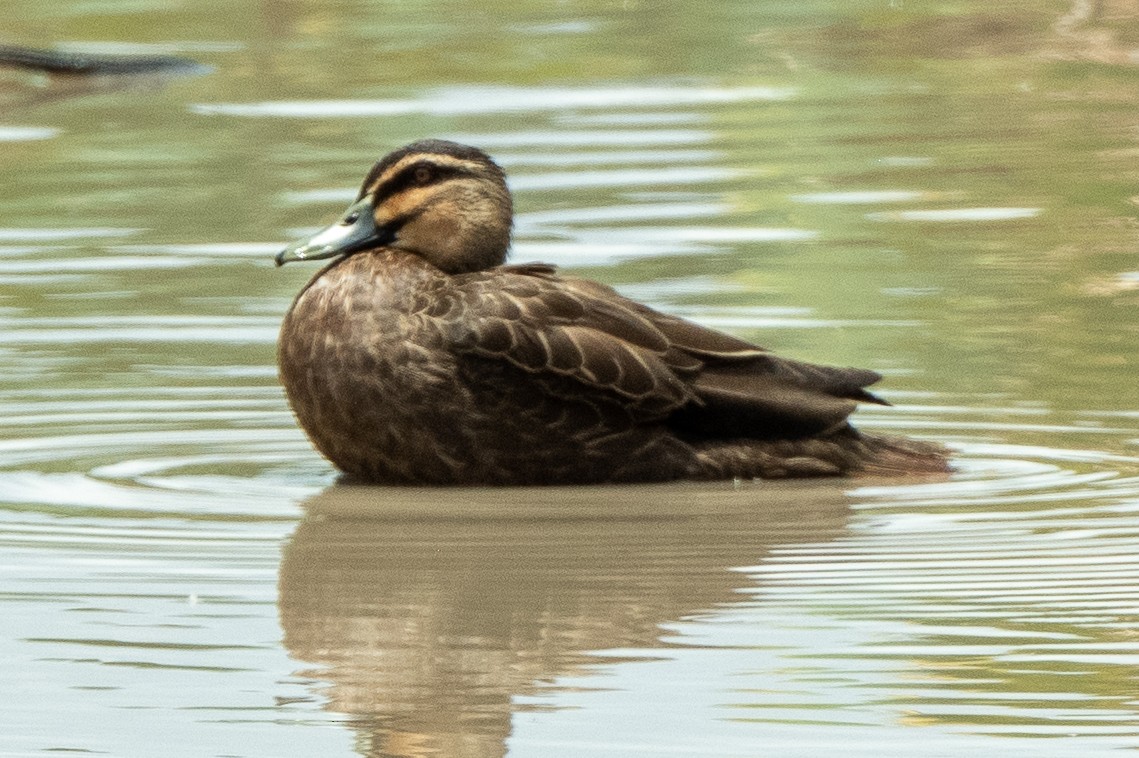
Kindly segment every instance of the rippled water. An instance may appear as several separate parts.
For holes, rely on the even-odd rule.
[[[1138,748],[1139,510],[1139,262],[1135,259],[1133,2],[912,7],[908,4],[525,5],[195,2],[176,6],[14,2],[4,41],[85,51],[180,54],[209,63],[211,73],[165,81],[71,83],[0,73],[0,616],[0,755],[662,756],[667,755],[1091,756]],[[271,265],[284,241],[321,226],[342,209],[370,162],[392,147],[431,134],[484,146],[508,169],[518,206],[515,260],[547,260],[613,284],[630,296],[809,360],[874,367],[893,406],[859,412],[861,427],[940,439],[958,449],[958,471],[947,480],[754,483],[486,491],[341,487],[295,426],[275,379],[274,344],[281,315],[312,270]]]

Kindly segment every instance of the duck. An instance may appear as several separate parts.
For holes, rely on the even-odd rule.
[[[0,67],[8,67],[61,76],[130,76],[164,74],[199,74],[209,72],[209,67],[187,58],[167,55],[121,55],[76,53],[0,44]]]
[[[780,356],[760,346],[642,304],[597,281],[561,273],[555,266],[539,263],[508,264],[514,207],[503,169],[482,149],[430,138],[398,148],[373,164],[352,204],[334,224],[281,250],[275,263],[328,260],[297,295],[282,322],[278,344],[278,373],[292,411],[311,442],[349,481],[395,485],[444,486],[534,486],[948,472],[948,452],[937,443],[859,432],[848,419],[859,403],[889,404],[866,388],[881,378],[872,370],[819,365]]]

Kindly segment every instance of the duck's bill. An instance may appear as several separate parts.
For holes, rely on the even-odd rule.
[[[390,231],[376,225],[370,196],[366,197],[350,207],[338,222],[308,238],[295,241],[275,256],[275,262],[279,266],[288,262],[326,259],[388,244],[394,237]]]

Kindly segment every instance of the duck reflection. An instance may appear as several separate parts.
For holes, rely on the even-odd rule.
[[[848,511],[842,488],[833,482],[747,483],[493,490],[423,490],[335,485],[306,503],[307,514],[285,549],[280,576],[280,616],[288,651],[297,658],[320,666],[308,674],[324,681],[328,707],[353,717],[361,756],[503,756],[519,696],[533,695],[560,675],[582,673],[592,650],[662,647],[660,625],[734,602],[747,580],[729,569],[758,561],[774,545],[829,539],[844,529]]]

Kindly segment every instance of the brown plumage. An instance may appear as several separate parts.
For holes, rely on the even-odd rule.
[[[415,484],[552,484],[946,471],[945,450],[928,443],[860,434],[846,421],[858,402],[883,403],[864,388],[880,378],[870,370],[819,366],[783,358],[744,341],[653,310],[597,282],[561,275],[549,265],[504,265],[513,214],[503,172],[481,150],[430,139],[394,151],[371,170],[356,201],[337,224],[279,253],[277,262],[336,257],[299,294],[283,323],[279,345],[279,372],[295,414],[317,448],[345,473],[367,481]]]

